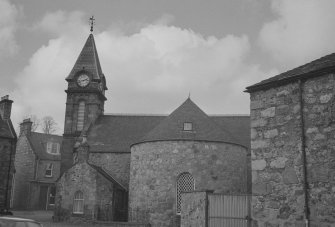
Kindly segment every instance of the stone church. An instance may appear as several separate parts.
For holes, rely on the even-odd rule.
[[[181,203],[180,192],[199,190],[211,190],[221,193],[250,193],[250,158],[249,153],[250,143],[250,117],[245,115],[208,115],[197,106],[189,97],[169,115],[104,114],[106,83],[106,79],[101,67],[93,35],[90,34],[79,56],[66,80],[68,84],[63,140],[61,148],[61,175],[57,182],[55,218],[64,219],[73,216],[103,220],[126,221],[148,221],[154,226],[174,226],[174,220],[179,219]],[[132,215],[134,211],[144,214],[143,220],[136,220]]]

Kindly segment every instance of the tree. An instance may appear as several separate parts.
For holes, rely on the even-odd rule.
[[[45,116],[42,120],[41,126],[42,128],[42,132],[47,133],[45,134],[50,134],[56,131],[57,131],[57,124],[55,120],[50,116]]]
[[[37,130],[40,125],[40,121],[41,123],[40,119],[38,119],[36,115],[32,115],[31,114],[30,119],[32,122],[31,131],[34,132]]]

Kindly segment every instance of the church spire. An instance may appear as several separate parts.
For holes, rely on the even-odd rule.
[[[102,71],[98,54],[97,49],[95,43],[93,34],[90,34],[82,50],[77,59],[75,64],[70,73],[66,79],[68,81],[69,81],[73,80],[77,73],[81,71],[85,71],[89,72],[92,76],[93,81],[94,80],[102,80],[104,77]]]

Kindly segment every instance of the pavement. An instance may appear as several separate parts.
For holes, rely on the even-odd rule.
[[[81,224],[70,223],[58,222],[54,222],[52,221],[53,211],[11,211],[13,212],[13,216],[18,217],[36,220],[37,221],[42,223],[44,227],[66,227],[81,226],[86,227],[95,226],[95,227],[98,225],[91,225],[85,224],[79,223]]]

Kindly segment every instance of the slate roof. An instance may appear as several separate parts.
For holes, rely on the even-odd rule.
[[[234,137],[228,128],[224,128],[218,127],[216,123],[204,112],[189,98],[180,106],[161,122],[152,130],[142,138],[139,142],[155,141],[178,140],[187,140],[208,141],[223,142],[237,144],[241,144],[241,141]],[[192,123],[193,127],[192,131],[184,131],[183,127],[185,122]]]
[[[88,143],[90,147],[90,152],[130,152],[130,145],[136,142],[159,123],[162,119],[163,120],[166,116],[161,115],[105,115],[99,117],[95,123],[89,130],[87,138]]]
[[[92,73],[93,80],[99,80],[103,78],[104,76],[102,72],[102,71],[96,47],[93,34],[90,34],[79,56],[78,57],[76,62],[69,75],[65,80],[69,80],[73,79],[77,72],[78,72],[84,69]]]
[[[122,152],[130,153],[130,145],[143,141],[144,136],[152,130],[168,117],[167,115],[120,115],[115,114],[113,115],[104,115],[99,117],[93,126],[90,127],[87,136],[87,141],[90,147],[90,152]],[[220,129],[228,131],[238,140],[240,144],[250,148],[250,117],[245,115],[241,116],[237,115],[233,116],[229,115],[216,115],[207,117],[212,120],[211,125],[216,124]]]
[[[98,166],[97,166],[93,164],[88,163],[89,167],[90,166],[103,176],[110,181],[111,181],[115,184],[116,184],[120,187],[126,191],[128,191],[127,187],[126,187],[118,181],[116,177],[114,177],[111,172],[107,170],[102,167]]]
[[[52,142],[56,142],[60,144],[60,145],[61,146],[62,142],[62,136],[46,134],[45,133],[31,132],[30,136],[27,137],[33,150],[38,157],[43,160],[51,160],[60,161],[61,159],[61,155],[54,155],[47,153],[47,142],[51,141]],[[61,148],[60,146],[60,150],[61,150]]]
[[[14,128],[10,119],[3,120],[0,115],[0,137],[4,138],[15,139],[17,138]]]
[[[312,77],[319,76],[331,72],[335,72],[335,52],[301,66],[280,74],[257,83],[246,88],[246,92],[251,92],[278,86],[300,79],[304,79]]]

